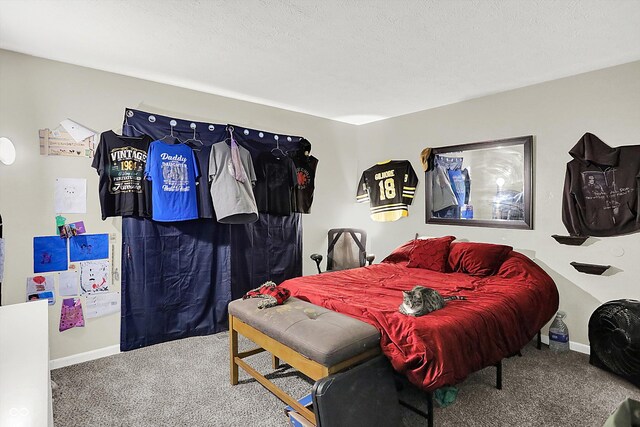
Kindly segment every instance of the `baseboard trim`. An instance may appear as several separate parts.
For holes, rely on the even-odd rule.
[[[113,355],[120,353],[120,345],[114,345],[112,346],[106,347],[61,358],[50,360],[49,364],[50,370],[61,368]],[[585,354],[590,354],[590,346],[576,342],[570,341],[570,348],[571,350]],[[549,337],[544,335],[541,338],[542,343],[549,345]]]
[[[113,355],[120,353],[120,345],[114,345],[112,346],[106,347],[57,359],[50,360],[49,365],[50,370],[52,370],[68,366],[93,360]]]
[[[583,344],[571,341],[570,342],[570,348],[573,352],[574,351],[589,355],[590,353],[590,346],[588,345]],[[548,336],[547,336],[542,335],[541,340],[544,344],[548,345],[549,344],[549,340]]]

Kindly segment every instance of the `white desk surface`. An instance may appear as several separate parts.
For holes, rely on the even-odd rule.
[[[4,306],[0,307],[0,427],[39,427],[52,425],[50,414],[50,385],[48,323],[48,306],[46,300]]]

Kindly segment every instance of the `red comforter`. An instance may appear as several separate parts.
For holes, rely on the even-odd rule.
[[[551,318],[558,308],[558,292],[552,279],[538,266],[522,254],[512,251],[495,276],[475,277],[460,273],[441,273],[429,270],[406,267],[406,262],[378,264],[366,267],[297,278],[285,281],[280,285],[290,290],[293,296],[364,321],[376,327],[381,332],[381,347],[396,371],[402,373],[415,385],[425,390],[434,390],[445,385],[452,385],[462,381],[472,372],[495,364],[503,358],[514,354],[532,339],[543,325]],[[416,285],[422,285],[438,290],[443,296],[460,295],[467,299],[449,301],[444,308],[417,318],[403,315],[397,310],[402,301],[402,290],[410,290]]]

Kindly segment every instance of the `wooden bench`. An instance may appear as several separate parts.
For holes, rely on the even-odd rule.
[[[238,367],[242,368],[272,393],[316,426],[316,421],[314,413],[278,387],[242,359],[266,351],[272,354],[273,368],[277,369],[281,360],[315,381],[353,366],[369,359],[380,353],[380,335],[376,328],[366,323],[350,317],[295,298],[289,298],[283,305],[262,309],[258,309],[259,299],[236,300],[229,303],[230,375],[231,385],[238,384]],[[242,352],[238,352],[238,333],[257,344],[258,348]]]

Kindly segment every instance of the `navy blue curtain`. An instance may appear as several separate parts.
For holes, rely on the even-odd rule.
[[[227,303],[267,280],[278,282],[302,275],[302,232],[299,214],[284,216],[262,214],[256,223],[244,225],[219,224],[214,218],[171,223],[162,223],[140,218],[123,217],[121,351],[129,350],[175,339],[215,333],[227,329]],[[156,139],[171,134],[183,140],[195,137],[203,142],[205,146],[223,142],[229,136],[228,125],[189,121],[126,108],[122,133],[131,137],[145,133]],[[270,150],[278,145],[286,151],[299,149],[299,137],[281,136],[261,131],[233,126],[234,134],[239,144],[247,148],[255,159],[260,152]]]
[[[121,350],[129,350],[166,341],[192,336],[205,335],[225,330],[227,326],[227,305],[231,297],[230,272],[229,229],[225,226],[219,227],[215,221],[205,219],[175,223],[164,223],[138,218],[129,217],[123,220]]]

